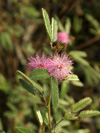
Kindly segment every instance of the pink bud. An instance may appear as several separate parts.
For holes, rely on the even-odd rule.
[[[69,35],[65,32],[58,32],[57,37],[57,43],[63,43],[68,44],[70,40]]]

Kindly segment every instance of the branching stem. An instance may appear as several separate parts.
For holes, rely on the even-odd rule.
[[[57,123],[56,123],[55,127],[61,122],[65,119],[63,118]]]

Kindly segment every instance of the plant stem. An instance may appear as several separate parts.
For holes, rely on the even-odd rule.
[[[52,129],[51,120],[51,111],[50,107],[51,99],[51,88],[50,90],[48,102],[48,113],[49,121],[50,133],[52,133]]]
[[[54,128],[54,132],[55,132],[55,128],[58,124],[64,120],[64,118],[62,118],[59,122],[55,124]]]
[[[45,98],[46,97],[42,97],[42,98],[44,101],[46,106],[47,106],[47,102]]]
[[[65,119],[63,118],[57,123],[56,123],[55,127],[61,122]]]

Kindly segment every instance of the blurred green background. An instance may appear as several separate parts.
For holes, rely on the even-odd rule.
[[[80,81],[74,82],[63,82],[59,86],[60,90],[60,97],[58,110],[55,114],[55,119],[60,119],[63,115],[65,110],[75,102],[83,98],[88,96],[92,98],[93,102],[90,107],[93,109],[100,110],[100,0],[87,0],[89,1],[81,0],[0,0],[0,132],[17,133],[16,126],[20,126],[31,129],[35,130],[35,132],[39,132],[39,124],[37,119],[34,114],[33,105],[38,104],[43,113],[42,100],[37,96],[33,96],[25,91],[20,85],[18,81],[18,76],[16,73],[17,70],[21,70],[23,72],[28,75],[29,71],[27,66],[28,58],[35,55],[37,52],[40,56],[44,50],[47,55],[51,55],[49,40],[47,36],[41,12],[41,8],[45,8],[51,18],[52,16],[56,18],[59,27],[59,31],[66,31],[70,36],[70,42],[67,47],[66,52],[70,55],[73,60],[74,73],[78,75]],[[71,121],[65,121],[61,123],[61,133],[100,133],[100,116],[97,117],[93,118],[82,119],[70,122]],[[41,83],[45,90],[48,88],[48,81],[44,81]]]

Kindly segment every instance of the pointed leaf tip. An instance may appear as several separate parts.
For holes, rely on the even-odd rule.
[[[86,110],[81,112],[80,111],[79,117],[81,118],[85,118],[92,117],[100,115],[100,111],[92,110]]]
[[[51,42],[52,39],[51,30],[50,20],[47,12],[43,7],[42,9],[42,13],[45,25],[47,33]]]
[[[72,110],[72,112],[77,112],[84,108],[92,102],[92,99],[88,97],[85,98],[80,100],[80,101],[73,105]]]
[[[57,22],[53,17],[52,19],[51,28],[52,34],[52,38],[51,42],[55,42],[57,39],[57,31],[58,29]]]

